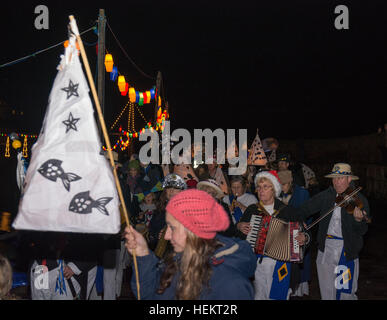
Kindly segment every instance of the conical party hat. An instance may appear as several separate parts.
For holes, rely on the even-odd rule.
[[[263,166],[267,163],[267,159],[264,151],[262,145],[261,141],[258,134],[258,130],[257,128],[257,133],[255,138],[250,149],[250,150],[247,163],[249,164],[247,165],[256,165]]]

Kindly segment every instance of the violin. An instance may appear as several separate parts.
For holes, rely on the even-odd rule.
[[[364,206],[361,200],[357,194],[354,195],[347,199],[345,198],[348,197],[354,190],[356,190],[351,187],[348,187],[343,193],[339,194],[336,198],[336,203],[341,203],[339,207],[345,208],[345,209],[349,214],[353,214],[355,207],[357,207],[362,210]]]
[[[311,229],[315,225],[325,218],[338,207],[344,207],[349,214],[353,214],[356,206],[361,210],[364,206],[361,200],[356,194],[363,188],[359,187],[355,189],[349,188],[344,192],[336,197],[336,205],[319,218],[317,219],[305,228],[307,230]],[[368,223],[372,222],[368,215],[363,213],[365,221]]]
[[[346,212],[352,215],[357,206],[360,210],[364,208],[364,205],[362,201],[358,195],[357,190],[360,191],[361,187],[357,188],[356,191],[353,187],[348,187],[343,193],[339,194],[336,198],[336,202],[340,207],[345,208]],[[371,220],[365,212],[364,217],[364,218],[368,224],[372,221]]]

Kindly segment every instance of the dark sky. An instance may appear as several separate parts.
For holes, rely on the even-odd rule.
[[[3,18],[1,22],[2,39],[0,64],[25,56],[66,39],[68,16],[74,14],[80,31],[89,28],[98,17],[99,8],[105,9],[108,22],[129,55],[144,72],[155,77],[159,69],[162,73],[166,97],[170,105],[173,128],[247,128],[251,140],[259,127],[261,138],[272,136],[280,138],[329,138],[367,134],[376,131],[377,127],[387,121],[386,111],[387,2],[382,0],[342,1],[315,0],[293,1],[143,1],[34,1],[18,4],[12,1],[2,5]],[[24,121],[20,125],[24,132],[39,133],[60,55],[64,48],[60,46],[18,64],[0,69],[0,98],[16,109],[24,111]],[[120,50],[108,28],[106,28],[106,49],[112,53],[119,69],[138,90],[145,91],[154,85],[154,81],[142,76]],[[105,119],[109,127],[128,99],[121,97],[116,86],[106,77]],[[335,30],[335,7],[341,3],[349,7],[349,30]],[[36,30],[34,9],[39,3],[49,7],[49,30]],[[96,66],[95,46],[86,46],[93,74]],[[88,44],[97,42],[97,36],[90,31],[81,38]],[[143,106],[145,115],[153,116],[153,105]]]

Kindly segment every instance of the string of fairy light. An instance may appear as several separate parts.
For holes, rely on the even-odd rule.
[[[12,142],[12,146],[14,149],[18,149],[22,147],[22,156],[25,158],[29,157],[28,156],[28,138],[32,139],[36,139],[38,136],[34,134],[14,133],[10,134],[4,133],[0,133],[1,138],[2,137],[7,137],[5,151],[4,157],[8,158],[11,156],[10,152],[10,148],[11,140],[13,140]],[[23,138],[24,136],[23,143],[23,147],[20,140],[18,139],[11,139],[11,135],[15,135],[18,137]]]

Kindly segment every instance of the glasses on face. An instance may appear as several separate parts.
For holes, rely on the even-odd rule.
[[[266,190],[270,190],[273,188],[269,185],[266,185],[260,186],[261,185],[257,186],[257,190],[263,190],[268,191]]]

